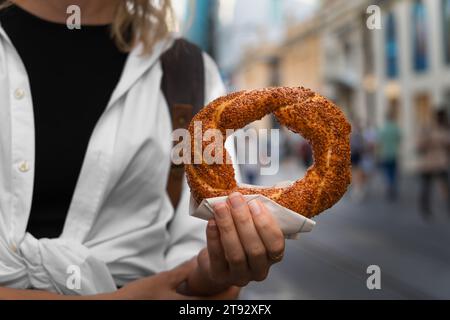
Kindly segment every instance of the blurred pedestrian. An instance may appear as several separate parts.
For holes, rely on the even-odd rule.
[[[362,166],[362,163],[364,151],[364,139],[362,131],[359,125],[357,124],[353,126],[351,137],[351,153],[352,173],[353,179],[351,196],[353,200],[359,201],[362,200],[364,194],[365,176]]]
[[[440,181],[444,196],[447,201],[447,208],[450,214],[450,197],[449,174],[449,169],[450,159],[449,155],[450,145],[450,130],[448,122],[447,114],[444,109],[436,111],[431,125],[423,129],[418,140],[417,149],[418,153],[420,178],[421,182],[420,207],[423,215],[427,217],[432,213],[431,206],[431,199],[432,183],[434,179]]]
[[[398,125],[397,125],[394,112],[390,111],[388,114],[386,121],[379,133],[379,155],[382,167],[385,174],[387,185],[386,192],[386,196],[389,201],[396,201],[398,194],[398,158],[401,140],[401,131]]]
[[[364,173],[364,197],[366,197],[369,191],[371,181],[376,169],[376,149],[378,142],[377,130],[376,127],[369,123],[363,131],[364,146],[364,150],[361,162],[361,166]]]
[[[298,150],[299,156],[301,160],[302,165],[307,169],[308,168],[313,164],[313,154],[311,146],[307,140],[306,139],[302,139],[298,144]]]
[[[237,152],[237,160],[240,165],[240,169],[244,179],[243,182],[249,185],[257,185],[259,180],[260,166],[258,157],[259,153],[258,142],[260,138],[258,135],[252,135],[252,132],[257,133],[258,129],[252,125],[248,125],[242,132],[243,137],[249,137],[244,139],[238,139],[236,144]]]

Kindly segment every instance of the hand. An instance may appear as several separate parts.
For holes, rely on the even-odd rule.
[[[117,298],[129,300],[175,300],[194,299],[194,297],[189,297],[178,293],[177,289],[187,278],[192,271],[196,268],[197,264],[196,260],[190,260],[169,271],[162,272],[153,276],[134,281],[125,286],[117,291]]]
[[[241,193],[234,193],[228,198],[226,203],[214,205],[215,216],[214,220],[209,221],[207,229],[207,248],[201,251],[198,257],[199,269],[203,275],[208,275],[213,282],[219,287],[225,288],[233,285],[241,287],[245,286],[251,281],[263,281],[267,276],[271,265],[282,260],[285,247],[284,237],[277,223],[259,200],[252,200],[247,204]]]

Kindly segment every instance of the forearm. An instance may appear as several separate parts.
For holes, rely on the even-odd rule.
[[[0,287],[0,300],[112,300],[118,298],[116,293],[110,293],[94,295],[86,296],[62,295],[50,292],[35,290],[30,290],[14,289],[10,288]]]

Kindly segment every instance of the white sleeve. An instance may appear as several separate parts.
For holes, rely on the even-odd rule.
[[[166,263],[168,269],[174,268],[179,264],[197,255],[201,249],[205,248],[206,242],[206,222],[189,216],[190,192],[189,187],[184,179],[182,195],[179,204],[169,228],[170,238],[170,243],[169,248],[166,254]],[[206,54],[204,54],[205,76],[205,105],[215,99],[225,94],[226,90],[217,67],[213,60]],[[234,164],[235,154],[233,140],[229,139],[225,145],[232,158]],[[240,182],[239,170],[235,164],[236,179]]]

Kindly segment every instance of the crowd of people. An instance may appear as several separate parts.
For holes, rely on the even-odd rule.
[[[388,113],[385,123],[378,129],[372,126],[363,127],[354,124],[351,138],[353,177],[353,183],[351,194],[352,200],[359,201],[365,198],[369,190],[369,182],[376,172],[382,171],[384,178],[386,200],[392,202],[397,200],[399,193],[399,177],[400,151],[402,144],[402,131],[395,118],[395,113]],[[429,217],[432,212],[433,181],[439,182],[439,190],[446,202],[447,207],[450,213],[450,183],[449,179],[450,161],[450,127],[447,113],[441,108],[436,111],[429,124],[420,129],[418,136],[413,138],[415,142],[416,162],[415,171],[420,184],[418,199],[419,208],[425,217]]]

